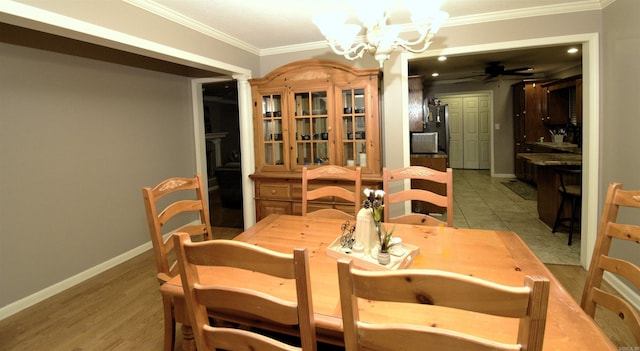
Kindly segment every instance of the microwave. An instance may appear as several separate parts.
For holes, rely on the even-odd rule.
[[[410,132],[410,152],[413,154],[423,154],[438,153],[438,132]]]

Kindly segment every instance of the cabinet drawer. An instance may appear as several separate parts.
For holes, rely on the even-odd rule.
[[[276,199],[290,199],[291,195],[290,186],[287,184],[259,184],[259,196],[263,198]]]
[[[295,184],[291,186],[292,190],[292,199],[299,200],[303,199],[302,198],[302,184]]]
[[[291,203],[287,201],[280,201],[260,200],[256,200],[256,211],[257,219],[260,220],[272,214],[291,214]]]

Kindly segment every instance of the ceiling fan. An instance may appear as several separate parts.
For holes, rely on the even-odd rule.
[[[484,74],[478,75],[478,77],[484,76],[485,80],[489,80],[494,79],[500,76],[530,76],[534,74],[531,72],[525,72],[532,70],[532,67],[522,67],[509,69],[505,69],[505,66],[498,62],[489,62],[487,66],[485,67]]]

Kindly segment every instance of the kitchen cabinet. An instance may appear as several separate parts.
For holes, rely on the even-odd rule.
[[[410,157],[410,166],[421,166],[426,167],[440,171],[445,172],[447,168],[447,155],[442,151],[436,154],[412,154]],[[414,200],[412,203],[412,212],[427,214],[445,214],[447,209],[430,203]],[[424,180],[411,180],[411,188],[416,189],[423,189],[442,195],[446,195],[446,184],[440,184]]]
[[[422,76],[410,76],[408,79],[409,92],[408,97],[409,106],[408,110],[409,118],[409,128],[410,132],[421,132],[425,130],[423,102],[423,87]]]
[[[296,189],[301,189],[301,171],[303,167],[316,167],[322,165],[336,165],[352,168],[360,166],[368,187],[381,188],[381,149],[378,93],[380,74],[379,69],[358,69],[336,61],[312,59],[294,62],[276,69],[264,77],[250,80],[252,91],[256,172],[250,176],[254,181],[256,208],[258,220],[272,213],[299,214],[301,197],[296,195]],[[338,203],[317,204],[317,206],[340,207]]]
[[[526,162],[537,167],[536,181],[537,187],[537,206],[539,214],[539,218],[550,227],[553,227],[555,217],[561,201],[561,196],[558,190],[560,183],[559,176],[554,167],[580,167],[582,164],[582,155],[578,153],[565,152],[551,153],[530,153],[521,156]],[[580,175],[572,175],[564,179],[568,181],[568,184],[579,184],[580,180]],[[568,208],[562,210],[565,211],[561,217],[569,217]]]
[[[565,128],[570,124],[574,125],[581,124],[582,120],[582,81],[581,76],[575,76],[546,83],[542,85],[546,91],[546,109],[547,113],[544,121],[547,126],[552,129],[561,128]]]
[[[523,81],[512,85],[513,109],[514,137],[514,172],[517,178],[526,181],[531,182],[535,177],[533,174],[534,170],[522,159],[517,157],[518,153],[532,152],[531,148],[527,143],[532,143],[543,137],[549,138],[547,129],[544,123],[546,116],[546,105],[544,104],[546,92],[541,84],[545,81]]]

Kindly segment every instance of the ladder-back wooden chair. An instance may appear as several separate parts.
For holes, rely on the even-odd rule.
[[[204,242],[192,242],[187,233],[177,233],[172,236],[175,243],[187,309],[198,350],[202,351],[229,350],[296,350],[313,351],[317,349],[312,301],[307,248],[294,249],[291,254],[285,254],[240,241],[226,240],[215,240]],[[205,267],[228,267],[241,270],[254,275],[255,279],[264,279],[263,284],[268,285],[267,279],[274,279],[274,284],[281,286],[284,280],[293,281],[291,299],[273,296],[269,293],[256,291],[246,287],[216,285],[214,281],[204,281],[198,272]],[[244,330],[210,325],[209,316],[218,314],[226,320],[242,322],[243,315],[254,321],[265,321],[265,327],[276,327],[270,330],[289,332],[300,337],[301,348],[275,340],[253,330]]]
[[[608,189],[600,222],[597,238],[582,297],[581,306],[588,315],[594,318],[597,304],[610,310],[626,324],[638,343],[640,343],[640,316],[635,308],[630,303],[620,296],[604,291],[601,287],[604,271],[608,272],[616,276],[624,278],[640,290],[640,268],[635,264],[626,260],[610,256],[610,250],[613,239],[622,240],[627,245],[633,246],[634,252],[638,253],[638,243],[640,243],[640,225],[618,223],[618,214],[621,207],[634,212],[634,218],[638,218],[640,206],[640,190],[622,190],[622,183],[611,183]]]
[[[422,350],[426,348],[442,351],[519,350],[538,351],[542,350],[550,284],[548,278],[526,276],[524,286],[516,287],[501,285],[474,277],[451,272],[432,270],[365,271],[353,268],[352,261],[347,259],[339,259],[338,264],[339,287],[346,351],[367,350],[371,351],[394,350]],[[395,322],[393,312],[383,324],[368,320],[361,320],[359,302],[394,302],[404,304],[419,304],[432,305],[441,313],[448,313],[443,307],[505,317],[520,319],[516,344],[499,342],[437,326],[409,324],[401,321]],[[485,325],[489,330],[492,325]]]
[[[432,216],[425,214],[412,212],[394,217],[390,217],[390,210],[384,210],[384,222],[391,223],[419,224],[430,225],[439,225],[443,223],[453,228],[453,173],[450,167],[444,172],[421,166],[410,166],[408,167],[392,170],[383,167],[383,188],[385,192],[385,197],[384,201],[386,206],[393,204],[404,203],[407,201],[421,201],[445,208],[447,217],[446,223]],[[438,184],[442,184],[446,189],[446,195],[441,195],[428,190],[418,189],[410,189],[394,192],[390,191],[391,183],[405,180],[407,179],[428,181]]]
[[[144,187],[142,191],[146,212],[147,221],[152,242],[157,270],[157,279],[161,285],[178,274],[178,269],[175,256],[173,240],[163,238],[174,230],[188,233],[193,236],[202,237],[202,241],[212,239],[212,232],[209,217],[209,211],[206,201],[201,175],[196,174],[194,178],[169,178],[152,188]],[[173,298],[163,294],[164,322],[164,351],[170,351],[174,348],[176,322],[181,323],[185,321],[187,317],[175,312]]]
[[[348,219],[355,219],[357,213],[361,205],[360,201],[361,197],[361,168],[357,167],[353,169],[332,165],[328,165],[310,169],[304,167],[302,171],[302,216],[316,216],[329,218]],[[322,208],[311,212],[309,201],[316,200],[321,203],[324,200],[330,208]],[[349,188],[353,187],[353,192],[345,187],[336,185],[325,185],[331,181],[349,182]],[[345,204],[336,204],[336,198],[342,199]],[[312,185],[320,181],[324,186]],[[320,207],[324,205],[319,204]]]

